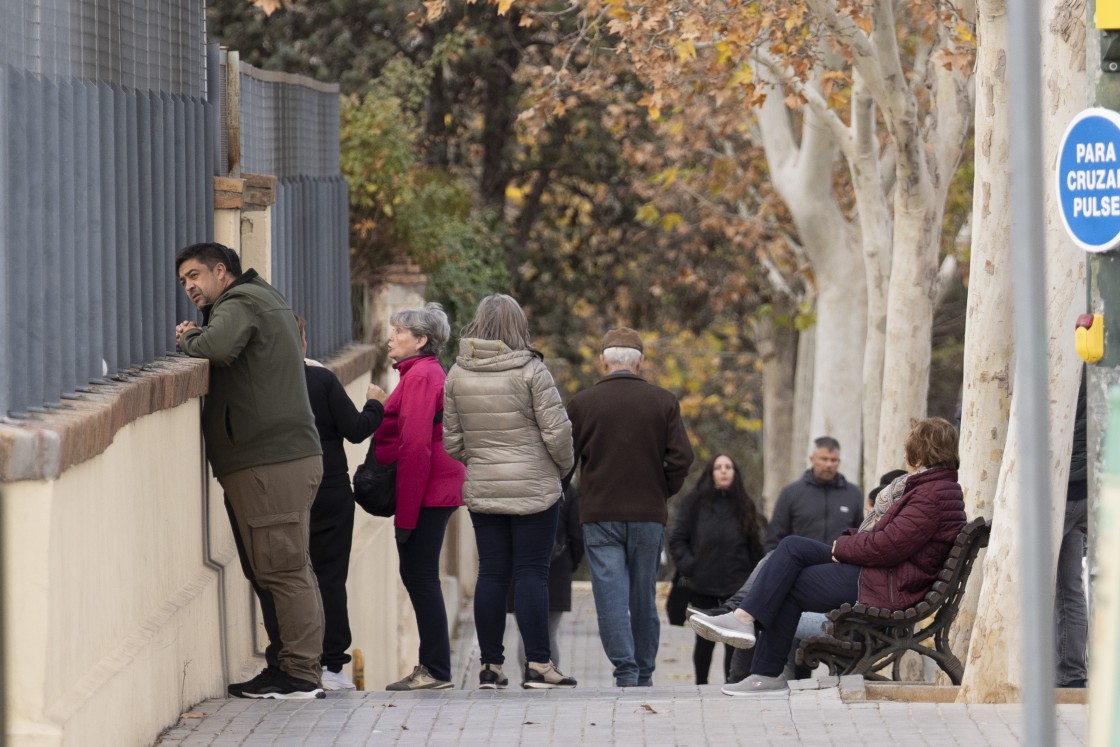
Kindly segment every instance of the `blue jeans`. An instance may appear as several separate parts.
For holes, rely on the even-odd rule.
[[[770,556],[740,606],[756,620],[758,635],[751,666],[751,673],[773,677],[782,675],[803,612],[827,612],[845,603],[855,603],[858,593],[860,566],[833,562],[831,546],[811,539],[797,536],[786,536]]]
[[[450,650],[448,620],[439,575],[439,562],[447,525],[455,507],[432,507],[420,509],[417,524],[406,544],[397,543],[400,577],[408,593],[415,613],[420,641],[418,656],[419,664],[424,665],[435,679],[451,681]]]
[[[548,580],[552,550],[555,542],[560,503],[556,502],[547,510],[527,515],[489,514],[470,512],[475,533],[479,557],[479,571],[474,600],[475,622],[482,664],[503,664],[507,598],[511,578],[515,581],[515,614],[528,661],[544,664],[550,661]]]
[[[656,606],[656,581],[664,537],[664,526],[657,522],[619,522],[588,522],[582,525],[586,554],[590,569],[600,637],[606,655],[614,666],[614,677],[617,686],[651,685],[659,645],[660,623]]]

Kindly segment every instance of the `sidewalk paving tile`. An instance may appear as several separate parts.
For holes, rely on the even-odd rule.
[[[157,747],[281,747],[285,745],[351,747],[370,745],[531,745],[535,747],[576,747],[580,745],[679,745],[683,747],[789,745],[852,745],[890,742],[911,745],[1020,745],[1025,729],[1020,705],[966,705],[858,700],[864,688],[854,679],[793,683],[787,696],[731,698],[722,694],[722,647],[717,647],[708,686],[695,687],[692,658],[695,637],[690,629],[663,624],[654,688],[613,688],[612,671],[599,642],[593,601],[587,584],[575,585],[572,611],[563,617],[560,630],[561,670],[580,680],[573,690],[527,691],[520,689],[516,627],[510,616],[506,637],[508,691],[477,691],[478,653],[468,609],[461,618],[460,637],[452,644],[457,690],[409,693],[367,692],[329,693],[324,700],[294,702],[212,699],[191,708],[203,717],[183,718],[160,737]],[[1087,744],[1087,707],[1065,704],[1058,708],[1057,743],[1064,747]]]

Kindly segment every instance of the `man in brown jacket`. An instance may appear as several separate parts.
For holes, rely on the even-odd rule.
[[[575,452],[580,469],[581,510],[580,515],[598,617],[599,631],[604,650],[614,667],[616,686],[651,686],[659,642],[660,625],[655,602],[655,587],[663,542],[668,499],[680,489],[694,457],[675,396],[638,376],[643,360],[643,344],[637,331],[620,327],[605,334],[600,362],[606,374],[598,383],[574,396],[568,406]]]

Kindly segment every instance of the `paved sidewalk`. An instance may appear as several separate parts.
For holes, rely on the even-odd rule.
[[[793,689],[789,695],[731,698],[720,693],[718,685],[692,686],[692,632],[664,624],[655,687],[623,690],[612,687],[611,670],[599,643],[590,590],[582,584],[574,590],[574,610],[563,619],[561,636],[562,670],[578,678],[581,686],[571,691],[521,691],[515,664],[506,663],[512,686],[506,691],[477,691],[477,653],[469,620],[464,621],[465,640],[457,641],[453,655],[461,677],[454,691],[406,693],[329,693],[325,700],[296,702],[215,699],[202,702],[156,743],[161,747],[329,745],[584,745],[848,745],[881,742],[912,745],[1014,745],[1023,743],[1024,729],[1019,705],[966,706],[953,704],[841,701],[841,688]],[[1058,708],[1058,745],[1087,744],[1087,706],[1065,705]],[[711,682],[722,682],[721,655],[717,646]],[[516,660],[516,647],[507,647],[507,663]],[[805,680],[796,687],[818,687],[818,683]]]

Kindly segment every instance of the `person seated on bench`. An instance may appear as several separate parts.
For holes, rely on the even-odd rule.
[[[848,530],[830,546],[821,542],[794,536],[784,538],[767,561],[738,610],[717,617],[694,614],[688,622],[699,633],[740,648],[755,647],[750,677],[721,689],[723,693],[734,696],[787,690],[782,673],[802,611],[825,612],[851,602],[898,611],[918,603],[933,585],[958,533],[966,523],[962,489],[957,482],[958,436],[954,427],[943,418],[930,418],[917,423],[903,446],[909,474],[895,480],[877,496],[875,510],[857,530]]]
[[[826,613],[804,612],[800,619],[784,672],[786,680],[810,677],[810,670],[797,664],[795,655],[802,638],[823,635],[827,621]],[[738,590],[718,607],[704,609],[689,605],[686,611],[689,616],[699,613],[711,618],[737,609],[753,585],[773,551],[769,551],[759,562],[748,578]],[[877,496],[897,478],[907,474],[906,470],[896,469],[883,474],[878,485],[868,493],[865,517],[860,528],[873,526],[886,508],[875,509]],[[735,647],[727,683],[738,683],[749,676],[753,650]],[[710,631],[699,635],[710,640],[716,640]]]

